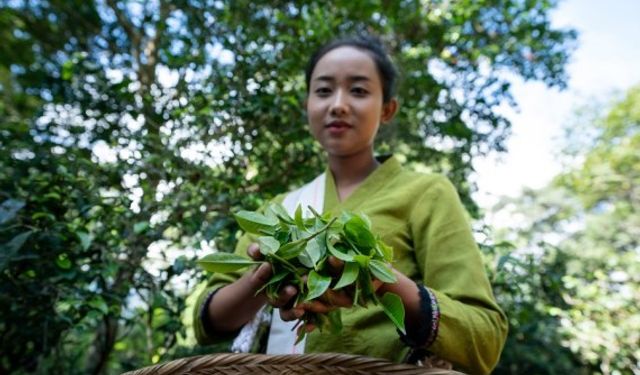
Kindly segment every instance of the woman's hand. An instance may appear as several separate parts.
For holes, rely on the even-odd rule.
[[[258,294],[269,304],[279,309],[281,320],[290,321],[301,319],[307,314],[325,314],[342,307],[352,307],[354,303],[353,298],[353,285],[339,290],[329,289],[321,296],[313,300],[293,305],[299,290],[293,285],[285,285],[280,291],[275,299],[269,299],[264,291]],[[265,262],[248,275],[249,281],[254,292],[263,287],[269,280],[272,274],[272,266]],[[388,291],[396,291],[407,278],[391,266],[399,281],[393,284],[386,284],[379,280],[374,278],[372,282],[373,289],[377,294],[381,295]],[[344,267],[344,262],[330,255],[328,259],[329,271],[333,277],[339,278]],[[247,250],[247,254],[254,260],[264,260],[257,243],[252,243]],[[312,323],[308,323],[298,329],[303,329],[310,333],[316,326]],[[302,277],[306,282],[306,276]]]
[[[271,264],[264,262],[249,275],[249,280],[254,291],[254,293],[261,289],[269,280],[272,274],[272,268]],[[259,294],[266,299],[269,304],[277,308],[281,308],[293,302],[298,292],[296,287],[287,284],[279,293],[276,299],[268,299],[264,290]],[[247,254],[253,259],[259,261],[264,258],[260,252],[258,244],[252,242],[247,249]]]
[[[264,291],[260,293],[270,305],[279,309],[282,321],[291,321],[303,318],[306,313],[318,313],[325,314],[338,308],[343,307],[349,307],[353,305],[353,301],[350,293],[345,290],[329,290],[317,299],[311,301],[303,302],[297,305],[293,305],[298,293],[298,289],[292,285],[285,285],[278,294],[277,298],[269,300]],[[267,263],[262,263],[249,277],[250,282],[254,291],[256,291],[263,287],[269,280],[272,274],[272,269],[271,265]],[[343,262],[334,257],[329,257],[330,272],[336,275],[340,275],[343,267]],[[254,243],[248,247],[247,252],[248,256],[255,260],[263,260],[264,258],[260,252],[258,244]],[[309,332],[315,328],[313,324],[307,324],[305,328]],[[306,275],[302,278],[306,283]]]
[[[353,299],[354,293],[354,285],[349,286],[338,290],[329,289],[320,297],[312,301],[304,302],[296,306],[289,310],[281,310],[281,318],[284,320],[290,320],[299,319],[308,313],[326,314],[338,308],[345,307],[352,307],[354,303]],[[344,267],[344,262],[333,256],[328,256],[329,273],[335,278],[339,278]],[[373,278],[372,283],[374,291],[379,289],[384,284],[379,280]],[[308,323],[303,327],[299,327],[309,332],[313,331],[315,327],[314,323]]]

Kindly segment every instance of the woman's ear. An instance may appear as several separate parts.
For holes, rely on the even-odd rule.
[[[380,122],[384,124],[392,120],[396,113],[399,105],[397,99],[393,98],[386,103],[383,103]]]

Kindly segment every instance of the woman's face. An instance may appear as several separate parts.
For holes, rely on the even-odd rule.
[[[306,106],[311,132],[330,156],[347,157],[363,152],[372,152],[373,143],[380,123],[391,119],[395,111],[395,101],[393,101],[393,110],[389,110],[389,103],[383,105],[383,91],[381,79],[374,61],[366,52],[353,47],[346,46],[336,48],[325,54],[317,63],[310,78],[309,93]]]

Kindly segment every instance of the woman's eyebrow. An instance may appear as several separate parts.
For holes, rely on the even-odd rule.
[[[348,80],[353,82],[364,81],[368,81],[372,80],[367,76],[363,75],[352,75],[347,77]],[[314,81],[320,81],[333,82],[336,80],[334,76],[326,75],[322,75],[315,78]]]
[[[368,81],[372,80],[367,76],[361,75],[352,75],[354,76],[350,76],[347,78],[351,81],[357,82],[360,81]]]

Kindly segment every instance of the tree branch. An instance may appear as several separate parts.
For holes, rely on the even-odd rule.
[[[122,10],[118,8],[117,4],[115,0],[107,0],[107,3],[114,12],[118,21],[118,22],[132,42],[132,44],[137,45],[138,55],[140,50],[139,45],[141,37],[139,33],[136,30],[134,25],[130,21]]]

